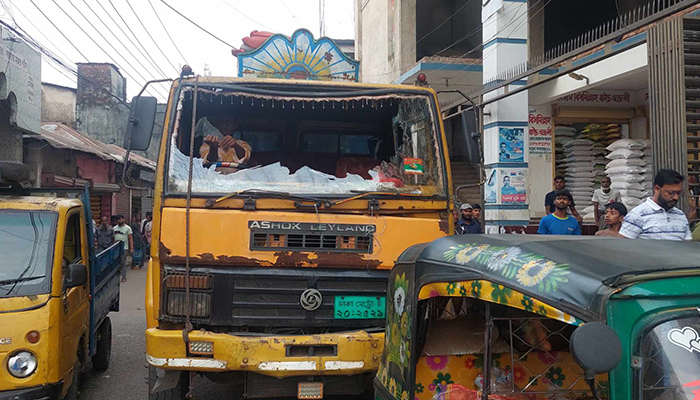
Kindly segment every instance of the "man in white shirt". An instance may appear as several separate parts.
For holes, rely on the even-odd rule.
[[[654,180],[654,192],[653,196],[627,214],[624,220],[620,233],[624,237],[632,239],[638,238],[643,239],[681,241],[692,240],[688,220],[683,212],[675,207],[680,197],[683,193],[683,185],[684,177],[675,171],[666,169],[658,172]]]
[[[611,203],[617,202],[621,202],[621,195],[619,191],[611,188],[611,178],[607,177],[602,178],[601,188],[594,191],[592,199],[596,224],[599,226],[599,230],[605,229],[606,224],[605,222],[606,206]]]

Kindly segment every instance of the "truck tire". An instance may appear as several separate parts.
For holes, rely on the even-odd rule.
[[[96,333],[96,352],[92,357],[93,368],[97,371],[104,371],[108,369],[111,355],[112,333],[111,321],[109,317],[106,317],[101,324]]]
[[[186,399],[186,396],[189,389],[189,372],[183,372],[180,374],[180,378],[177,385],[173,388],[168,390],[152,393],[152,390],[157,380],[156,369],[155,367],[149,366],[149,383],[148,388],[149,400],[182,400]]]

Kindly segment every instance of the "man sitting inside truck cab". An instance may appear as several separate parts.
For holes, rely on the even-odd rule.
[[[222,163],[216,170],[224,174],[232,173],[237,171],[237,164],[244,164],[250,159],[252,148],[246,141],[236,139],[232,136],[238,127],[238,123],[236,119],[230,116],[225,116],[214,120],[211,124],[206,117],[200,119],[195,129],[199,134],[205,134],[204,142],[199,149],[200,157],[204,159],[206,163]]]

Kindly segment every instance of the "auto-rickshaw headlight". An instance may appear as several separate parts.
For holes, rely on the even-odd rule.
[[[37,359],[30,351],[19,351],[8,358],[7,368],[11,375],[17,378],[25,378],[33,374],[37,368]]]

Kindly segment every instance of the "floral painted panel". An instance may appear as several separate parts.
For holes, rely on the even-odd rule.
[[[506,247],[472,244],[463,244],[451,247],[444,254],[445,260],[501,274],[507,280],[524,287],[544,293],[558,291],[560,286],[568,284],[567,276],[570,272],[568,264],[559,264],[533,252],[524,252],[517,246]]]
[[[410,372],[412,335],[413,317],[409,297],[413,289],[405,272],[400,272],[398,266],[394,272],[394,280],[388,291],[387,306],[386,331],[383,358],[380,364],[377,376],[382,384],[389,392],[392,397],[398,400],[408,400],[410,387],[408,377]]]
[[[465,281],[428,284],[422,287],[419,293],[419,300],[422,300],[440,296],[447,297],[468,297],[505,305],[540,315],[541,316],[558,320],[565,323],[577,326],[583,324],[583,321],[538,300],[509,288],[495,283],[483,280],[476,280],[472,281]]]
[[[526,355],[514,354],[512,362],[510,355],[493,354],[492,392],[500,393],[502,397],[528,400],[558,398],[564,399],[567,391],[583,392],[588,390],[588,386],[581,377],[583,373],[567,352],[532,352]],[[424,356],[419,359],[416,368],[415,400],[429,400],[441,397],[438,395],[451,385],[460,385],[467,389],[480,391],[483,387],[483,371],[484,355],[475,355],[449,356]],[[596,379],[600,390],[607,389],[607,377],[602,375]]]

